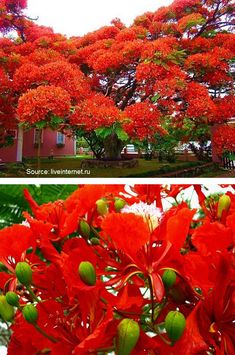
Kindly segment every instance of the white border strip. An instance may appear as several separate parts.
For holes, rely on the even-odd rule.
[[[163,184],[171,184],[175,185],[182,184],[213,185],[226,184],[230,185],[235,184],[235,178],[0,178],[0,185],[41,185],[62,184],[66,185],[79,184],[97,185],[104,184],[108,185],[112,184],[116,185],[121,184],[139,184],[143,185],[148,184],[152,185]]]

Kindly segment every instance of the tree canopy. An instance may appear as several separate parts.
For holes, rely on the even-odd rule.
[[[5,132],[20,123],[28,127],[35,125],[42,127],[50,126],[68,134],[73,132],[84,136],[91,145],[98,141],[99,148],[103,143],[107,156],[109,138],[117,148],[114,154],[119,155],[125,141],[134,140],[151,142],[156,138],[156,134],[167,134],[166,127],[170,125],[185,132],[185,140],[190,139],[189,122],[193,133],[198,127],[225,123],[235,114],[234,83],[234,3],[230,0],[176,0],[169,6],[162,7],[153,12],[148,12],[137,17],[131,26],[127,27],[118,19],[113,20],[110,26],[105,26],[82,37],[67,37],[53,32],[51,28],[39,26],[33,21],[23,16],[23,10],[26,6],[27,1],[1,1],[0,28],[4,36],[0,40],[0,125]],[[12,38],[5,36],[11,30],[15,30],[18,34]]]

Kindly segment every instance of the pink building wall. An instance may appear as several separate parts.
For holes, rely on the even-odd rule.
[[[57,156],[76,155],[76,148],[74,143],[74,139],[66,137],[64,139],[64,146],[60,148],[57,144],[57,132],[47,129],[43,130],[41,148],[41,157],[47,157],[51,155],[53,150],[53,156]],[[37,157],[37,148],[34,143],[35,134],[35,130],[31,130],[24,133],[23,146],[23,157]],[[8,147],[0,148],[0,158],[5,162],[15,162],[17,159],[17,137],[14,141],[14,145]]]
[[[0,161],[3,160],[5,162],[12,162],[16,161],[17,147],[17,145],[15,144],[13,145],[8,147],[0,148]]]

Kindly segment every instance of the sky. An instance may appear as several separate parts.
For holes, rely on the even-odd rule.
[[[70,36],[80,36],[97,29],[105,25],[109,25],[112,19],[116,17],[120,18],[125,25],[130,25],[133,21],[134,18],[148,11],[156,11],[159,7],[169,5],[173,0],[81,0],[28,0],[28,7],[27,14],[34,18],[39,17],[37,23],[51,27],[57,32]]]

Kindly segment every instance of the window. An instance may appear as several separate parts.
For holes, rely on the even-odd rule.
[[[57,144],[60,145],[64,145],[65,143],[65,135],[60,132],[57,132]]]
[[[7,130],[7,135],[13,138],[14,140],[17,139],[17,130]]]
[[[41,133],[41,143],[43,143],[43,131],[39,129],[34,129],[34,144],[38,144],[39,142],[39,137]]]

